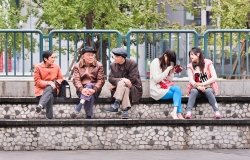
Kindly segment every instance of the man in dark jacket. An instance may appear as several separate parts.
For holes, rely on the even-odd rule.
[[[137,65],[135,61],[125,58],[127,57],[127,53],[125,49],[121,48],[113,48],[112,51],[114,58],[114,63],[111,64],[110,68],[109,81],[111,84],[112,91],[111,91],[113,96],[115,100],[114,104],[107,108],[106,107],[106,111],[113,112],[118,112],[118,108],[121,108],[122,112],[122,118],[126,120],[129,116],[128,115],[128,111],[131,107],[131,102],[134,103],[138,103],[142,95],[142,85]]]
[[[81,108],[84,107],[87,117],[85,118],[90,119],[91,119],[93,115],[93,107],[95,99],[98,97],[105,82],[104,75],[103,65],[99,62],[96,60],[95,56],[96,50],[95,50],[91,47],[86,46],[88,47],[83,48],[81,52],[82,52],[81,58],[79,62],[74,66],[73,73],[73,83],[76,89],[77,93],[77,94],[81,99],[80,103],[75,107],[75,109],[76,113],[80,112]]]

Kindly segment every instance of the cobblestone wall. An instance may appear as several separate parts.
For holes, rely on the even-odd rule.
[[[170,118],[169,112],[171,112],[173,108],[172,109],[172,104],[142,104],[138,105],[134,105],[129,112],[130,118],[135,119],[163,119]],[[39,114],[38,115],[35,111],[36,104],[0,104],[0,119],[20,119],[41,118],[45,118],[45,111]],[[227,104],[223,103],[219,103],[219,108],[224,118],[250,118],[250,108],[249,103],[229,103]],[[75,105],[69,104],[55,104],[54,107],[54,117],[58,119],[63,119],[74,118],[81,119],[86,117],[83,109],[80,114],[76,115],[73,109]],[[193,118],[213,118],[214,114],[211,107],[208,103],[202,103],[197,105],[197,107],[193,109]],[[106,118],[104,119],[121,118],[121,112],[115,113],[107,113],[104,108],[109,106],[107,105],[94,105],[94,118],[101,119]],[[183,106],[183,112],[185,112],[186,103]]]
[[[149,126],[133,127],[118,126],[114,127],[32,127],[10,128],[0,128],[0,150],[48,150],[52,149],[61,150],[97,149],[173,149],[205,149],[228,148],[250,148],[250,137],[249,126],[245,127],[235,126],[192,126],[188,127],[176,126]]]

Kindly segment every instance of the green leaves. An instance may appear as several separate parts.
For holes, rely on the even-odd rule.
[[[158,24],[163,24],[166,20],[166,10],[165,3],[158,3],[158,0],[93,0],[44,0],[31,5],[33,9],[42,10],[42,14],[36,16],[40,19],[37,24],[38,30],[45,24],[55,29],[82,29],[86,27],[88,29],[115,29],[121,32],[126,33],[130,29],[134,28],[149,29],[157,29]],[[169,5],[178,2],[176,1],[168,1]]]
[[[212,14],[212,20],[214,28],[229,29],[242,29],[246,28],[247,15],[249,11],[250,5],[250,1],[248,0],[213,0],[212,3],[212,10],[211,8]],[[185,1],[188,2],[184,4],[189,11],[193,13],[197,10],[197,8],[193,8],[193,6],[195,2],[194,0]],[[206,5],[206,1],[202,0],[201,2],[201,6],[204,10]]]
[[[9,29],[17,29],[20,21],[26,21],[28,17],[25,15],[21,15],[21,8],[23,5],[23,3],[21,1],[20,4],[16,4],[16,0],[9,0],[7,1],[0,1],[0,28]],[[7,3],[8,2],[10,3]]]

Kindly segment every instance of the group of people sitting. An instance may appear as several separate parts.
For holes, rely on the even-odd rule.
[[[179,65],[176,64],[176,55],[174,51],[166,50],[160,57],[153,60],[150,65],[150,94],[153,99],[158,100],[162,100],[173,99],[173,111],[170,113],[173,119],[192,119],[192,109],[195,104],[196,98],[203,96],[207,97],[208,101],[212,107],[216,119],[222,118],[221,117],[215,96],[218,92],[218,86],[216,82],[217,76],[212,61],[204,58],[202,51],[200,48],[195,47],[190,50],[189,55],[191,61],[187,67],[187,71],[189,79],[188,89],[187,92],[189,95],[185,116],[183,116],[181,99],[182,97],[182,92],[179,86],[175,85],[173,81],[174,74],[180,72],[183,68]],[[132,104],[138,103],[143,94],[142,84],[138,68],[135,61],[127,58],[127,51],[122,48],[115,48],[111,50],[114,61],[110,66],[110,72],[108,76],[108,80],[110,84],[110,88],[111,94],[115,102],[105,109],[108,112],[117,112],[121,110],[123,119],[128,119],[129,117],[128,111],[132,106]],[[96,55],[97,51],[93,47],[87,46],[81,50],[81,59],[74,65],[73,72],[73,83],[76,89],[77,94],[79,98],[79,103],[74,107],[75,113],[79,113],[83,107],[84,108],[87,120],[93,118],[93,106],[100,93],[105,82],[103,65],[96,59]],[[37,114],[46,108],[46,119],[53,119],[53,103],[54,99],[59,93],[60,86],[63,80],[63,76],[60,67],[54,63],[56,57],[54,53],[50,51],[45,51],[42,56],[43,61],[35,66],[34,74],[35,88],[35,96],[39,99],[39,103],[36,109]]]

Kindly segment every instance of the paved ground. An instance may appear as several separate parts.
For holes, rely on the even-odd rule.
[[[239,150],[231,149],[229,150],[143,150],[145,151],[137,150],[131,150],[126,151],[122,150],[92,150],[70,151],[0,151],[0,160],[250,160],[250,149],[243,149]]]

